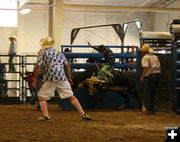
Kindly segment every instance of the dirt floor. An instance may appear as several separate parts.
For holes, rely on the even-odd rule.
[[[165,139],[165,127],[180,127],[180,116],[170,111],[162,112],[157,112],[156,115],[145,115],[137,110],[110,111],[87,111],[87,114],[91,116],[94,119],[91,121],[82,121],[77,111],[63,111],[59,109],[57,105],[53,104],[49,104],[49,110],[52,118],[52,122],[46,122],[37,120],[38,117],[42,115],[41,111],[37,111],[36,108],[31,109],[25,105],[0,105],[0,142],[163,142]]]

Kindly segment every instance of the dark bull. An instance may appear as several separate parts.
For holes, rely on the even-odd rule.
[[[122,109],[126,107],[129,101],[129,95],[130,95],[134,96],[137,100],[138,102],[138,106],[141,111],[142,107],[142,103],[138,92],[137,91],[136,86],[135,79],[133,79],[131,75],[127,72],[118,71],[116,70],[112,70],[112,72],[113,78],[111,82],[100,82],[96,77],[99,71],[102,67],[102,65],[95,65],[91,66],[85,71],[79,75],[73,75],[73,84],[72,89],[74,92],[79,89],[77,88],[83,87],[89,90],[91,96],[94,92],[98,91],[100,91],[99,92],[101,96],[101,100],[100,104],[102,109],[103,96],[103,92],[106,91],[111,91],[115,92],[124,98],[124,104],[118,107],[118,109]]]

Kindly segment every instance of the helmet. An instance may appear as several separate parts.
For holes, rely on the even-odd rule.
[[[105,51],[106,47],[104,45],[100,45],[99,48],[100,53],[101,52]]]

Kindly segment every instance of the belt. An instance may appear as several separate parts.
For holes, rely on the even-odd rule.
[[[156,73],[158,74],[151,74],[147,76],[143,77],[145,78],[154,77],[160,76],[160,73]]]
[[[158,74],[150,74],[149,76],[151,77],[155,77],[160,76],[160,73],[156,73]]]

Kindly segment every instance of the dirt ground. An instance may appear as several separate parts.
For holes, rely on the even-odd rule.
[[[37,120],[38,117],[42,115],[41,111],[37,111],[36,108],[31,109],[24,104],[19,105],[0,105],[0,142],[163,142],[165,139],[165,127],[180,127],[180,116],[170,111],[162,112],[157,112],[156,115],[145,115],[137,110],[110,111],[91,111],[89,110],[85,112],[94,119],[91,121],[82,121],[77,111],[63,111],[59,109],[57,105],[53,104],[49,104],[49,110],[52,118],[52,122],[46,122]]]

